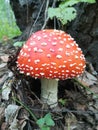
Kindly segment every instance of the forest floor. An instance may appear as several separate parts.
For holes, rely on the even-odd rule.
[[[77,79],[70,79],[62,81],[59,81],[58,90],[58,97],[59,105],[56,109],[51,109],[47,106],[42,103],[40,99],[40,81],[39,79],[35,79],[18,74],[17,70],[16,69],[15,62],[17,58],[16,51],[17,53],[17,48],[14,47],[10,44],[0,44],[0,130],[98,130],[98,78],[96,72],[91,64],[92,63],[88,63],[89,68],[82,77],[82,78],[75,80]],[[11,56],[10,60],[8,63],[9,57],[10,56]],[[9,67],[10,69],[7,68]]]

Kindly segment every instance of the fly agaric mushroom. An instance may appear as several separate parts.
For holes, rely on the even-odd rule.
[[[84,55],[83,55],[81,50],[76,43],[72,37],[68,34],[60,30],[46,29],[48,30],[42,30],[35,33],[31,35],[31,36],[23,46],[21,50],[17,59],[17,67],[19,68],[20,72],[21,73],[26,74],[26,75],[41,79],[41,98],[43,102],[48,104],[50,107],[54,107],[57,106],[57,93],[58,79],[63,80],[70,78],[76,77],[82,74],[85,68],[85,60]]]

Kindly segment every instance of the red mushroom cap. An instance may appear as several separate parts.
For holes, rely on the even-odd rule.
[[[17,61],[17,67],[19,68],[20,72],[21,73],[32,76],[32,77],[41,78],[49,78],[53,79],[55,78],[64,80],[65,79],[74,77],[78,76],[83,73],[83,72],[85,68],[85,60],[84,55],[83,55],[81,50],[76,43],[72,37],[68,34],[60,30],[55,30],[49,29],[51,30],[46,29],[48,30],[42,30],[37,32],[32,35],[31,36],[26,43],[22,48],[19,54]]]

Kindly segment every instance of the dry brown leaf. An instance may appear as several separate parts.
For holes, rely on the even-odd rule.
[[[0,65],[0,69],[3,69],[1,68],[6,67],[7,63],[3,63],[1,64]]]
[[[93,93],[98,95],[98,86],[94,86],[90,88],[90,89]]]
[[[3,122],[1,126],[1,130],[6,130],[7,128],[7,123]]]
[[[12,82],[10,81],[11,82],[6,81],[2,87],[2,99],[5,100],[9,100],[9,96],[11,91],[11,86]]]
[[[0,123],[4,117],[4,115],[5,107],[0,107]]]
[[[3,75],[0,79],[0,85],[2,85],[4,83],[8,76],[7,75]]]
[[[83,85],[88,87],[92,86],[96,84],[98,84],[98,79],[94,76],[88,72],[86,70],[85,73],[81,76],[76,79],[80,82],[82,83],[80,84],[84,84]]]
[[[11,124],[13,120],[16,115],[18,110],[19,110],[19,106],[18,106],[14,104],[9,104],[5,110],[5,121],[10,124]]]
[[[0,57],[3,62],[7,62],[8,60],[9,55],[8,55],[4,54],[6,55],[0,56]]]

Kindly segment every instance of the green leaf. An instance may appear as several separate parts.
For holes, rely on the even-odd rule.
[[[80,2],[95,3],[97,1],[94,0],[66,0],[62,2],[61,2],[59,6],[60,8],[60,6],[65,7],[69,7],[74,5]]]
[[[6,38],[10,39],[17,36],[21,34],[21,32],[17,25],[16,26],[16,22],[13,11],[12,10],[10,4],[10,2],[4,0],[0,0],[0,40],[3,41],[4,41],[4,37],[8,37]]]
[[[55,17],[59,20],[60,20],[63,25],[67,24],[69,20],[70,21],[74,20],[77,14],[76,9],[73,7],[72,6],[80,2],[81,2],[95,3],[95,0],[64,0],[64,1],[60,3],[59,7],[55,8],[49,8],[48,11],[48,17],[49,15],[50,19],[53,19]]]
[[[36,122],[41,129],[42,130],[50,130],[50,127],[55,125],[54,121],[52,120],[51,115],[49,112],[48,114],[47,114],[42,118],[41,118],[38,120]]]
[[[50,113],[49,113],[47,114],[46,114],[44,118],[45,118],[45,122],[47,126],[54,126],[55,125],[54,121],[53,121]]]
[[[80,0],[66,0],[62,2],[61,3],[59,6],[61,8],[69,7],[74,5],[80,2]]]
[[[47,114],[46,114],[44,118],[45,118],[46,121],[48,118],[51,118],[51,114],[49,113]]]
[[[15,41],[14,46],[20,47],[25,43],[23,42],[16,42]]]
[[[54,126],[55,124],[53,120],[51,119],[47,119],[46,121],[46,125],[49,126]]]
[[[95,3],[97,1],[93,0],[80,0],[80,2],[84,2],[91,3]]]
[[[44,126],[40,129],[43,130],[50,130],[50,127],[46,126]]]
[[[43,127],[45,123],[45,118],[42,118],[38,119],[36,123],[37,123],[39,127]]]
[[[58,21],[59,19],[64,26],[65,23],[66,25],[68,21],[72,21],[76,16],[76,10],[72,7],[67,7],[69,8],[65,7],[67,8],[49,8],[48,10],[48,14],[51,19],[53,19],[53,17],[57,17]]]
[[[67,101],[68,100],[64,99],[60,98],[59,101],[62,105],[65,105]]]

